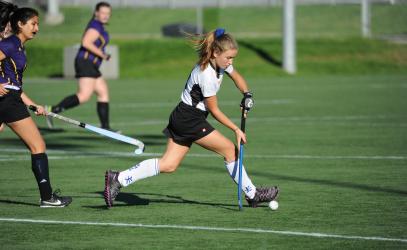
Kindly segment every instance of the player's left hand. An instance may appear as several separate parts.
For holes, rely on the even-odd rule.
[[[250,92],[245,92],[240,105],[241,109],[244,109],[244,115],[246,119],[247,114],[251,109],[254,105],[253,94]]]

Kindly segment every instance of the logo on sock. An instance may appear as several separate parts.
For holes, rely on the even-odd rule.
[[[134,166],[129,169],[129,171],[131,171],[136,169],[141,165],[139,164],[138,164]]]
[[[132,182],[132,178],[133,177],[129,176],[125,179],[126,183],[126,184],[130,184]]]
[[[46,179],[42,179],[39,183],[46,183],[48,181]]]

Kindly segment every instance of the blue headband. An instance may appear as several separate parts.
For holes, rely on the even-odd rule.
[[[225,29],[221,28],[217,28],[215,31],[215,38],[219,38],[220,36],[224,35],[225,31]]]

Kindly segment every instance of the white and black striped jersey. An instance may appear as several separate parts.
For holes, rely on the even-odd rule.
[[[224,69],[215,70],[211,64],[208,64],[205,70],[201,71],[200,65],[197,64],[191,72],[184,89],[181,95],[181,99],[184,103],[197,108],[203,111],[207,111],[204,101],[203,101],[205,97],[210,97],[216,95],[220,88],[223,78],[224,71],[230,75],[233,71],[233,66],[231,65]]]

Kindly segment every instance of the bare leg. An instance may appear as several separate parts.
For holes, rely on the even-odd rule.
[[[52,196],[52,190],[49,176],[48,159],[47,155],[45,153],[45,143],[37,127],[31,117],[26,118],[9,124],[8,125],[23,141],[31,152],[32,170],[36,178],[37,182],[39,188],[42,201],[46,200],[50,200]]]
[[[180,145],[174,142],[172,138],[169,138],[167,142],[167,147],[166,151],[163,156],[159,159],[159,162],[160,172],[169,173],[174,172],[178,167],[190,148],[189,147]]]
[[[46,148],[45,143],[36,125],[31,117],[29,117],[22,120],[11,123],[7,125],[21,138],[28,148],[30,150],[31,154],[35,154],[44,153]]]
[[[81,77],[78,81],[78,89],[76,94],[71,95],[67,96],[58,103],[58,104],[51,107],[50,110],[51,111],[55,113],[60,113],[68,109],[73,108],[79,105],[88,101],[92,95],[95,87],[95,79],[93,78],[85,77]],[[48,127],[52,128],[53,127],[53,123],[51,117],[47,116],[47,123]]]
[[[236,160],[237,150],[235,146],[231,141],[216,130],[213,131],[213,132],[206,136],[194,142],[197,144],[207,149],[219,154],[224,157],[225,161],[229,162],[234,161]]]
[[[108,85],[104,78],[102,77],[100,77],[95,80],[94,89],[94,90],[97,95],[97,101],[100,102],[109,102],[109,92]]]
[[[108,86],[105,80],[101,77],[100,77],[96,79],[95,86],[95,91],[97,95],[97,113],[100,121],[101,127],[107,129],[111,129],[109,119],[109,93]]]
[[[95,90],[96,82],[95,78],[85,77],[80,77],[78,83],[78,90],[76,94],[81,104],[87,102],[90,98]]]

